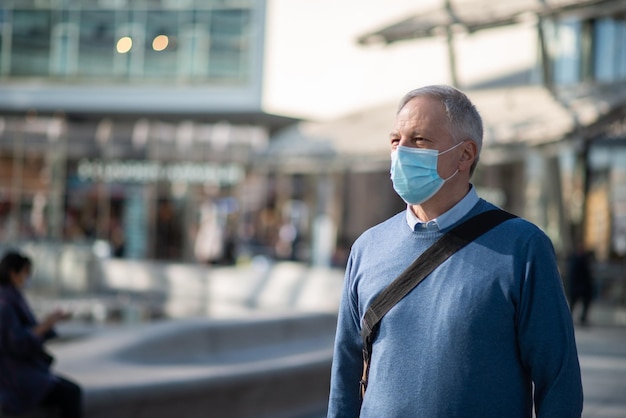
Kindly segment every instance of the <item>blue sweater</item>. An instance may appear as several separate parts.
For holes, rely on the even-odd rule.
[[[370,417],[374,418],[439,417],[531,417],[533,401],[538,418],[580,417],[582,410],[582,384],[572,322],[550,240],[539,228],[522,219],[509,220],[483,235],[443,263],[415,289],[386,314],[380,323],[373,345],[368,387],[364,399],[360,401],[358,385],[362,370],[361,318],[374,297],[400,274],[415,258],[429,247],[446,231],[412,231],[408,226],[403,212],[368,230],[354,243],[348,263],[338,321],[332,370],[328,417]],[[495,207],[481,199],[462,220]]]

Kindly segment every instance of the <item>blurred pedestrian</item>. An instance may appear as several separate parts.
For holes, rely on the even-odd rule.
[[[580,325],[588,325],[588,316],[593,297],[593,278],[591,264],[592,254],[586,250],[581,242],[577,242],[576,246],[568,258],[566,276],[568,280],[569,292],[569,302],[571,311],[573,315],[578,304],[582,304],[579,319]]]
[[[407,209],[363,233],[352,246],[346,270],[344,290],[339,311],[331,378],[328,417],[490,417],[529,418],[533,409],[538,418],[581,418],[583,393],[573,325],[551,241],[540,229],[526,220],[515,218],[479,197],[470,179],[479,158],[483,132],[481,117],[465,94],[449,86],[429,86],[409,92],[401,101],[390,137],[392,186],[407,205]],[[431,271],[418,286],[396,286],[393,292],[386,291],[391,283],[404,271],[419,256],[427,251],[428,258],[419,261],[417,270],[453,247],[455,251]],[[476,238],[465,240],[466,234],[458,234],[444,246],[434,243],[461,224],[466,230],[480,230],[495,219],[504,221]],[[388,306],[399,299],[389,310],[371,310],[371,306]],[[437,253],[429,252],[434,246],[442,249]],[[456,247],[457,242],[467,243],[463,248]]]
[[[74,418],[82,416],[82,390],[76,383],[51,372],[52,356],[45,350],[44,343],[57,335],[54,328],[56,323],[69,317],[63,310],[56,310],[48,315],[40,322],[36,320],[22,292],[32,272],[32,260],[19,252],[11,251],[5,254],[0,262],[0,410],[12,414],[22,414],[39,405],[53,406],[57,408],[62,418]]]

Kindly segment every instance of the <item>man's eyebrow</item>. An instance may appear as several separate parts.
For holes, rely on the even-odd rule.
[[[408,131],[407,136],[412,137],[412,138],[417,137],[425,139],[429,139],[430,137],[423,133],[423,131],[417,130],[413,130],[409,132]],[[400,136],[402,135],[399,131],[395,130],[397,131],[392,131],[389,135],[389,137]]]

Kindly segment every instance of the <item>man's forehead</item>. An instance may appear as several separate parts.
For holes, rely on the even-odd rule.
[[[416,108],[421,109],[428,109],[435,112],[445,111],[445,106],[443,102],[437,97],[426,95],[414,97],[404,104],[403,107],[398,110],[398,115],[403,111],[414,109]]]
[[[415,100],[412,100],[401,109],[395,117],[394,126],[398,126],[418,124],[428,125],[431,124],[440,124],[447,121],[447,114],[443,105],[439,102],[419,102]]]

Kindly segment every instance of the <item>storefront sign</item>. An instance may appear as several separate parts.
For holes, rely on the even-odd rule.
[[[159,181],[180,182],[226,186],[237,184],[244,178],[244,171],[241,166],[233,164],[197,163],[186,162],[172,163],[165,163],[157,161],[151,161],[129,160],[125,161],[119,160],[106,161],[100,160],[80,160],[78,166],[77,173],[80,180],[95,181],[137,183],[149,183]]]

